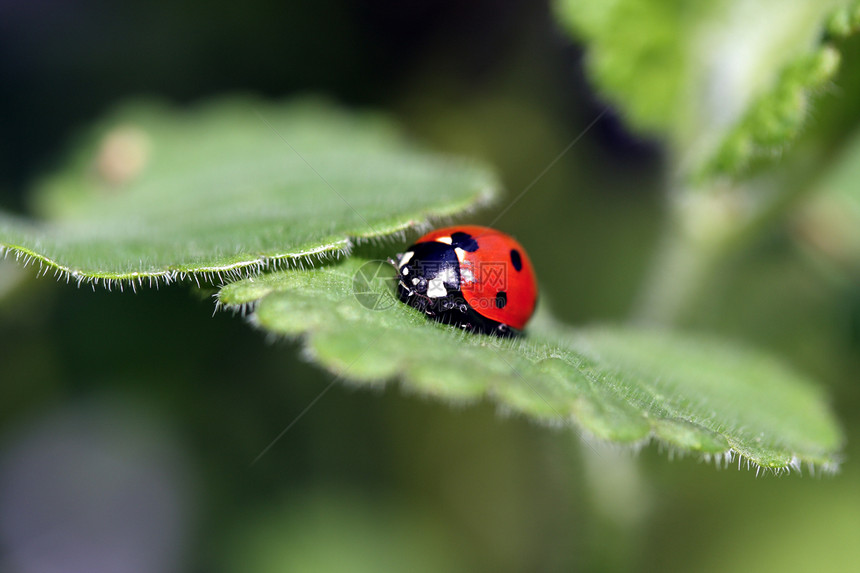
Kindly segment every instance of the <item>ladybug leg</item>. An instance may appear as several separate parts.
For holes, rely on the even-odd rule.
[[[408,294],[410,298],[409,305],[427,314],[433,314],[432,305],[433,300],[413,290],[410,290]]]

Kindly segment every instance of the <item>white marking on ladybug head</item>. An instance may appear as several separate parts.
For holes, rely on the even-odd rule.
[[[447,291],[445,288],[443,279],[438,278],[428,280],[427,296],[431,298],[436,298],[443,297],[447,295]]]
[[[409,251],[403,254],[398,262],[398,268],[401,268],[409,262],[414,255],[414,251]]]
[[[435,242],[438,242],[450,245],[452,244],[452,238],[449,236],[442,236],[444,237],[439,237],[435,239]]]
[[[466,252],[462,249],[458,247],[453,248],[457,257],[460,263],[463,263],[465,260]]]
[[[413,285],[417,285],[420,281],[421,280],[417,277],[413,277],[411,281]]]

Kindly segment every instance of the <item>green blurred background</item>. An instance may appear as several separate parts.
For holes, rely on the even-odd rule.
[[[393,387],[375,394],[338,383],[327,390],[333,376],[302,360],[299,343],[268,340],[236,316],[213,312],[212,292],[182,285],[126,294],[70,287],[5,260],[0,270],[0,569],[11,571],[245,572],[250,571],[848,571],[860,564],[860,465],[857,460],[860,353],[860,279],[816,257],[798,241],[796,225],[778,220],[723,263],[679,323],[765,349],[826,387],[848,436],[844,468],[836,477],[755,477],[755,472],[721,469],[648,446],[637,454],[584,444],[573,432],[548,430],[521,419],[499,416],[489,404],[453,408],[410,396]],[[56,164],[76,133],[127,97],[154,96],[189,106],[218,94],[251,92],[278,99],[291,94],[324,93],[349,106],[387,109],[416,138],[437,149],[483,158],[498,167],[510,199],[532,188],[494,224],[526,244],[538,270],[543,299],[569,324],[627,321],[637,302],[666,222],[664,157],[657,142],[634,137],[611,108],[549,172],[534,180],[605,108],[584,77],[581,49],[558,28],[547,3],[522,0],[214,2],[3,0],[0,11],[0,208],[27,213],[27,191],[33,180]],[[824,95],[806,138],[837,142],[854,130],[860,110],[860,42],[851,40],[833,93]],[[506,208],[506,201],[467,220],[486,224]],[[254,458],[311,404],[310,408],[256,464]]]

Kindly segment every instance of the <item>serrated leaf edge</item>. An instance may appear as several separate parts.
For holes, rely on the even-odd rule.
[[[309,267],[334,261],[349,255],[354,247],[363,244],[403,241],[409,231],[423,231],[459,215],[466,215],[490,204],[497,198],[495,187],[485,187],[460,204],[436,209],[419,220],[411,219],[388,227],[380,233],[371,228],[367,233],[349,234],[313,249],[257,256],[222,265],[175,268],[151,271],[137,271],[129,273],[88,273],[62,264],[30,248],[18,245],[0,243],[0,258],[6,259],[13,255],[15,261],[25,267],[38,265],[37,276],[46,276],[51,273],[58,282],[75,283],[78,287],[89,285],[94,289],[100,285],[109,291],[130,289],[135,292],[139,288],[147,287],[151,288],[174,283],[192,281],[199,287],[203,284],[220,286],[265,272]]]

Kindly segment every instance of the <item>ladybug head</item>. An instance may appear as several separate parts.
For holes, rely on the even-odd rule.
[[[406,263],[398,267],[399,280],[399,284],[403,287],[417,294],[426,295],[428,280],[423,274],[423,269]]]
[[[403,254],[396,263],[398,278],[398,292],[402,300],[418,295],[430,299],[443,299],[451,293],[459,290],[460,284],[459,262],[453,248],[443,243],[427,242],[413,245],[410,250]]]

